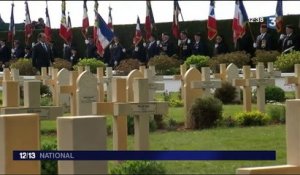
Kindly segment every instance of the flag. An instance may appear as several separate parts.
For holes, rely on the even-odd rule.
[[[69,43],[71,38],[70,33],[70,31],[66,17],[65,11],[66,3],[65,5],[65,0],[62,0],[62,14],[60,27],[59,34],[62,39],[67,43]]]
[[[112,17],[111,12],[112,9],[109,5],[109,9],[108,22],[108,27],[113,31]]]
[[[153,14],[151,4],[151,2],[152,1],[148,0],[146,2],[146,15],[145,24],[146,40],[148,40],[149,39],[152,33],[152,29],[154,28],[155,23]]]
[[[96,0],[94,0],[94,6],[95,18],[93,32],[93,37],[95,44],[97,41],[97,20],[98,8],[99,4],[98,6],[98,1]]]
[[[179,21],[178,16],[179,14],[183,15],[181,13],[181,9],[179,5],[178,0],[174,0],[174,7],[173,16],[172,31],[173,34],[176,39],[179,38]]]
[[[277,32],[282,32],[283,20],[283,11],[282,0],[277,0],[276,12],[275,17],[276,15],[276,26]]]
[[[27,43],[29,39],[32,35],[33,29],[31,23],[30,15],[29,10],[28,4],[27,0],[25,2],[25,18],[26,16],[25,23],[25,42]]]
[[[238,38],[242,38],[244,36],[247,22],[248,22],[248,17],[244,6],[242,0],[237,0],[235,3],[235,8],[234,17],[232,25],[233,33],[233,39],[235,44]]]
[[[8,41],[13,41],[15,34],[15,30],[14,15],[14,5],[12,2],[11,14],[9,27],[8,32]]]
[[[72,37],[72,27],[71,20],[69,12],[68,11],[67,25],[68,36],[68,40],[71,41]]]
[[[95,25],[96,35],[96,43],[97,51],[100,56],[103,56],[104,52],[106,48],[110,43],[113,40],[114,34],[112,31],[105,22],[98,12],[96,12],[96,21]]]
[[[88,0],[84,0],[83,9],[83,18],[82,25],[82,29],[81,31],[84,37],[85,39],[87,34],[88,33],[89,23],[88,13],[87,4],[86,5],[87,1]]]
[[[46,17],[46,22],[44,30],[44,32],[46,36],[46,39],[49,43],[52,39],[52,33],[50,19],[48,9],[48,4],[46,0],[46,11],[45,9],[46,13],[45,11]]]
[[[138,16],[137,18],[137,23],[136,28],[135,35],[133,39],[133,44],[137,45],[142,39],[142,35],[140,25],[140,20]]]
[[[214,8],[215,6],[215,2],[216,1],[212,0],[210,2],[209,14],[207,23],[208,35],[208,39],[210,40],[214,39],[214,38],[217,34],[217,26],[216,21]]]

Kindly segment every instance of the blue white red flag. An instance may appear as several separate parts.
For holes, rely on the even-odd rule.
[[[282,0],[277,0],[276,12],[275,17],[276,15],[276,26],[277,32],[282,32],[283,20],[283,11]]]
[[[210,40],[214,39],[214,38],[217,34],[217,25],[215,15],[215,9],[214,11],[215,6],[215,2],[216,1],[212,0],[210,2],[209,14],[207,23],[208,35],[208,39]]]
[[[8,32],[8,41],[10,41],[8,42],[13,41],[15,34],[15,30],[14,15],[14,5],[12,2],[11,14],[9,27]]]
[[[96,39],[96,43],[97,51],[100,56],[103,56],[104,52],[106,48],[110,43],[113,40],[114,34],[107,24],[105,22],[101,16],[97,11],[96,14],[96,21],[95,25]]]
[[[242,38],[244,36],[246,29],[246,25],[248,21],[248,17],[242,0],[237,0],[235,3],[235,10],[234,17],[232,25],[233,33],[233,39],[235,44],[238,38]]]
[[[52,39],[52,33],[50,19],[48,9],[48,4],[46,0],[46,13],[45,11],[46,15],[46,22],[44,30],[44,32],[46,36],[46,39],[49,43]]]

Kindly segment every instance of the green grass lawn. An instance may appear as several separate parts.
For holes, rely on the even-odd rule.
[[[237,127],[233,128],[217,128],[198,131],[158,131],[150,133],[150,149],[153,150],[276,150],[276,161],[160,161],[166,169],[168,174],[216,174],[234,174],[237,168],[242,167],[248,167],[285,164],[286,160],[285,129],[285,125],[269,125],[271,126],[257,127],[249,127],[241,128]],[[42,135],[42,142],[54,141],[55,139],[56,121],[41,121]],[[237,113],[242,111],[242,105],[223,105],[223,111],[225,116],[234,115]],[[180,122],[184,121],[182,108],[170,108],[168,117]],[[133,136],[128,136],[128,149],[133,151]],[[107,142],[107,149],[112,150],[112,136],[109,134]],[[113,168],[116,162],[110,161],[109,164],[109,168]],[[106,124],[111,125],[112,121],[109,116]],[[52,133],[49,135],[46,133]]]

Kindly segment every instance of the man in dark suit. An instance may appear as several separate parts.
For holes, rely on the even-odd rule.
[[[205,43],[201,38],[201,34],[200,33],[196,33],[194,36],[194,40],[195,40],[192,46],[192,54],[195,55],[208,55],[208,51],[207,47]]]
[[[85,56],[88,58],[98,58],[97,53],[97,49],[95,45],[92,37],[90,35],[86,41],[85,40],[86,46],[86,51]]]
[[[139,43],[133,43],[132,53],[132,57],[136,59],[138,59],[141,64],[145,64],[146,60],[146,49],[145,49],[142,41],[137,42]]]
[[[175,49],[174,45],[169,39],[169,35],[166,33],[162,33],[162,40],[159,44],[160,52],[160,54],[164,54],[169,56],[170,57],[175,54]]]
[[[147,64],[149,60],[156,55],[160,54],[159,53],[159,48],[158,48],[156,40],[154,35],[151,35],[149,38],[149,42],[145,45],[146,49],[146,62]]]
[[[258,35],[256,41],[253,45],[254,48],[261,50],[271,50],[272,48],[272,46],[271,35],[267,33],[267,25],[265,24],[261,24],[260,29],[260,35]]]
[[[123,58],[124,57],[124,53],[126,52],[125,48],[120,44],[119,39],[116,35],[113,39],[113,41],[110,46],[109,45],[111,59],[109,61],[109,67],[116,67],[120,62]]]
[[[228,52],[228,48],[226,44],[223,39],[223,36],[219,35],[216,36],[214,51],[213,52],[213,56],[215,56],[220,54],[224,54]]]
[[[299,50],[299,42],[297,37],[295,33],[294,32],[294,26],[290,25],[287,25],[286,28],[286,35],[282,34],[280,35],[279,44],[282,53],[288,53],[292,51],[293,50]]]
[[[44,33],[40,33],[38,36],[38,43],[33,47],[32,56],[32,63],[33,67],[34,67],[40,71],[41,69],[41,67],[47,67],[51,66],[54,61],[53,59],[52,52],[50,47],[46,42],[46,37]]]
[[[179,59],[183,60],[184,62],[190,55],[191,57],[192,51],[192,45],[191,40],[187,37],[187,33],[185,31],[181,31],[180,35],[180,39],[178,41],[178,51]]]
[[[3,64],[4,64],[10,60],[11,56],[10,50],[6,44],[5,40],[0,40],[0,60],[2,63]],[[2,68],[1,66],[0,68]]]
[[[14,48],[12,50],[12,59],[14,59],[23,58],[25,54],[25,50],[24,49],[21,45],[19,40],[14,40]]]

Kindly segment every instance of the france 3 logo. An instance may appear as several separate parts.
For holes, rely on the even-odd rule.
[[[272,29],[276,29],[276,16],[268,16],[267,18],[266,16],[267,22],[267,28]]]

